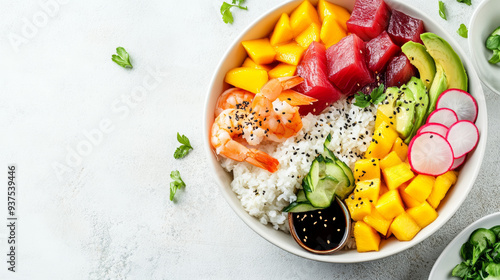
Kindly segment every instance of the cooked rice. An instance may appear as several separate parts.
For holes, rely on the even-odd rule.
[[[332,140],[329,147],[334,153],[352,169],[356,160],[361,158],[370,143],[374,127],[376,110],[374,106],[368,107],[363,109],[351,104],[352,99],[341,99],[326,109],[322,114],[315,116],[310,114],[302,118],[303,128],[295,137],[287,139],[284,143],[267,143],[259,145],[258,149],[265,152],[280,161],[279,171],[272,173],[244,162],[236,162],[227,158],[222,158],[222,166],[228,171],[233,173],[232,189],[236,194],[245,210],[264,224],[270,224],[275,228],[289,233],[289,228],[287,220],[287,213],[283,213],[281,210],[295,200],[297,190],[301,188],[302,178],[308,173],[311,163],[317,155],[323,152],[323,144],[328,134],[332,134]]]

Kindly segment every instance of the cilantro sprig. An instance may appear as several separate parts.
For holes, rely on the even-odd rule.
[[[227,24],[228,23],[233,24],[234,20],[231,10],[232,7],[236,7],[243,10],[247,10],[247,6],[243,7],[242,4],[246,1],[244,0],[232,0],[232,4],[225,2],[221,5],[220,12],[222,16],[223,21]]]
[[[445,4],[443,3],[445,2],[439,1],[439,13],[440,17],[444,19],[445,20],[447,20]]]
[[[355,96],[356,101],[353,104],[359,107],[364,108],[368,107],[371,104],[375,104],[375,105],[385,100],[386,96],[384,93],[384,84],[380,84],[377,88],[373,89],[370,95],[365,94],[361,92],[358,92]]]
[[[490,58],[489,62],[493,64],[499,63],[500,61],[500,33],[500,27],[499,27],[487,38],[486,45],[487,49],[492,50],[494,55]]]
[[[457,2],[467,4],[469,6],[471,6],[471,0],[457,0]]]
[[[457,31],[457,32],[460,36],[464,38],[468,38],[468,31],[467,27],[463,24],[461,24],[458,30]]]
[[[112,56],[112,60],[120,66],[124,68],[133,68],[132,64],[130,62],[130,57],[127,51],[122,47],[118,47],[116,50],[116,51],[118,55],[114,54]]]
[[[177,148],[174,153],[174,158],[177,159],[184,158],[193,148],[190,143],[189,138],[184,135],[180,135],[178,132],[177,135],[177,139],[180,144],[182,144],[181,146],[177,147]]]
[[[182,179],[178,170],[175,170],[170,173],[170,177],[174,181],[170,182],[170,201],[173,201],[175,195],[177,191],[178,190],[186,186],[186,185]]]

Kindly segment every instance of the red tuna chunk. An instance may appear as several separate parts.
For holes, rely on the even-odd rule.
[[[414,18],[406,14],[396,10],[393,10],[392,15],[390,19],[389,24],[387,31],[395,43],[401,46],[408,41],[412,41],[422,43],[420,36],[424,31],[424,25],[422,20]]]
[[[367,41],[375,37],[385,30],[388,24],[390,15],[390,10],[383,0],[356,0],[350,19],[346,22],[348,31],[357,35],[364,40]]]
[[[389,60],[393,57],[400,51],[400,47],[394,44],[387,32],[383,31],[381,34],[366,43],[366,57],[368,68],[375,73],[380,72],[384,69]]]
[[[405,54],[401,54],[393,58],[389,63],[386,70],[386,76],[385,78],[386,82],[385,86],[388,87],[396,86],[399,87],[405,84],[409,81],[411,77],[416,76],[416,71],[414,67],[407,58]]]
[[[367,67],[365,59],[365,43],[359,37],[354,34],[345,37],[336,44],[327,49],[326,53],[327,61],[328,79],[335,85],[345,94],[351,94],[362,87],[375,81],[371,72]]]
[[[303,78],[305,81],[296,88],[297,91],[304,94],[319,99],[311,105],[300,106],[300,115],[305,115],[309,113],[319,114],[327,107],[338,100],[341,96],[340,91],[333,86],[327,78],[326,53],[326,49],[324,45],[318,42],[313,42],[306,51],[300,63],[297,68],[297,74]]]

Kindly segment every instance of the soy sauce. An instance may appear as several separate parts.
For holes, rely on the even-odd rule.
[[[326,251],[331,250],[339,246],[345,235],[347,222],[343,211],[338,202],[336,200],[329,208],[313,211],[298,213],[293,213],[293,221],[295,234],[305,246],[318,251]]]

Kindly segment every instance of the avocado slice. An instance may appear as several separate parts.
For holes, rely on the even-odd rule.
[[[429,105],[427,111],[426,116],[429,116],[435,109],[437,101],[441,93],[447,89],[447,78],[442,66],[441,65],[437,65],[436,70],[437,68],[436,74],[434,78],[434,80],[429,91]]]
[[[397,99],[398,99],[402,92],[398,87],[388,87],[385,92],[386,98],[378,107],[378,111],[379,110],[385,115],[389,117],[390,116],[394,115],[395,103]]]
[[[421,126],[425,120],[427,110],[429,103],[429,98],[424,82],[420,79],[413,76],[407,84],[408,88],[414,93],[415,107],[415,121],[411,130],[410,136],[406,138],[404,142],[408,144],[413,136],[415,136],[417,131]]]
[[[468,87],[468,78],[464,67],[462,61],[450,45],[445,40],[433,33],[422,33],[420,36],[428,52],[432,57],[437,65],[441,65],[447,78],[447,89],[451,88],[455,88],[467,91]]]
[[[411,64],[415,66],[419,70],[420,78],[423,82],[428,90],[429,90],[434,78],[436,72],[436,68],[434,60],[429,54],[426,49],[422,44],[410,41],[401,46],[402,51],[408,58]]]
[[[398,133],[402,139],[406,139],[410,134],[415,121],[415,107],[414,94],[405,84],[399,89],[403,92],[396,102],[395,113],[396,111],[396,129]]]

